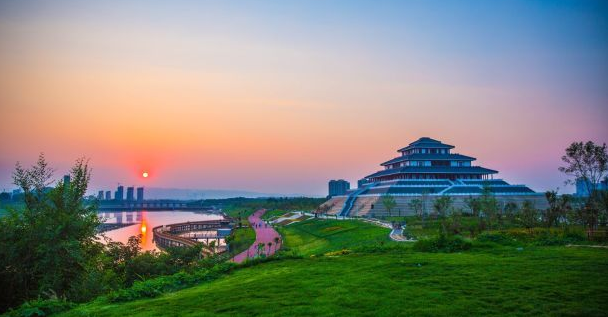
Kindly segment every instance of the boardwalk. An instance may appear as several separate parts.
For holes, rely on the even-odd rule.
[[[248,250],[244,251],[233,258],[233,261],[238,263],[242,262],[249,257],[254,257],[258,252],[258,244],[263,243],[266,245],[264,249],[264,254],[271,255],[275,253],[279,246],[275,247],[275,238],[280,237],[276,230],[270,226],[266,227],[266,226],[261,219],[266,210],[262,209],[257,211],[248,218],[249,221],[254,228],[256,235],[256,240],[254,244],[250,246]],[[272,242],[272,247],[269,249],[267,245],[269,241]]]

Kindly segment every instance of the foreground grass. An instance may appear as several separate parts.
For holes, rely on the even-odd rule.
[[[390,230],[357,220],[331,220],[312,219],[277,228],[283,238],[284,246],[302,255],[321,254],[326,252],[363,246],[397,243],[390,240],[389,236]]]
[[[277,316],[344,315],[388,316],[393,315],[442,316],[501,315],[511,316],[562,315],[602,316],[608,309],[604,296],[608,291],[608,251],[602,249],[554,247],[535,247],[522,250],[505,249],[454,254],[417,253],[405,248],[394,250],[390,253],[356,254],[334,257],[320,257],[278,261],[238,270],[219,280],[156,298],[119,304],[92,303],[67,312],[61,316],[122,316],[126,313],[131,316],[217,316],[254,315]]]
[[[313,219],[280,228],[287,251],[306,255],[305,259],[287,259],[239,269],[214,281],[151,299],[111,304],[102,300],[78,307],[60,316],[149,316],[329,316],[333,315],[378,316],[408,315],[421,316],[468,316],[491,315],[520,316],[561,315],[604,316],[608,308],[605,296],[608,292],[608,250],[600,248],[587,248],[526,246],[522,248],[489,244],[475,244],[473,251],[452,254],[414,252],[409,244],[389,242],[388,229],[357,221],[323,220]],[[334,256],[326,253],[344,249],[356,250],[353,254]]]

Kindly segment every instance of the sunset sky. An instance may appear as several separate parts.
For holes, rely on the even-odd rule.
[[[0,1],[0,191],[13,189],[11,176],[16,160],[29,166],[42,151],[61,176],[78,157],[88,157],[93,168],[92,191],[114,188],[117,183],[162,187],[247,190],[270,193],[326,195],[328,179],[345,178],[356,186],[356,180],[381,168],[378,164],[398,155],[396,150],[425,135],[456,146],[455,152],[477,157],[477,164],[501,171],[497,177],[541,191],[563,187],[564,176],[557,171],[563,151],[572,141],[591,140],[602,143],[608,140],[608,1],[441,1],[442,7],[426,1],[265,1]],[[146,180],[140,176],[144,170],[151,174]]]

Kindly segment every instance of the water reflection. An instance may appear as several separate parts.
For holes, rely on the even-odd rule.
[[[150,250],[156,250],[158,249],[152,240],[153,239],[152,228],[158,226],[190,221],[195,221],[221,219],[221,216],[213,214],[196,213],[191,211],[149,211],[141,210],[139,211],[133,211],[106,213],[99,213],[99,216],[103,218],[105,223],[113,223],[126,225],[125,227],[105,232],[104,235],[114,241],[126,243],[130,236],[142,235],[141,246],[143,251]]]

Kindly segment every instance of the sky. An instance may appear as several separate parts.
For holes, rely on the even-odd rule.
[[[13,188],[11,174],[17,161],[30,166],[42,151],[61,176],[78,157],[87,157],[93,169],[91,190],[112,189],[118,184],[181,188],[234,189],[283,194],[327,195],[327,180],[343,178],[356,184],[356,180],[380,169],[379,164],[398,155],[397,150],[425,135],[456,146],[455,152],[477,157],[476,164],[500,171],[499,177],[516,184],[526,184],[538,191],[560,188],[561,192],[571,192],[558,168],[565,148],[573,141],[608,142],[608,1],[592,1],[292,1],[0,1],[0,190]],[[146,180],[141,177],[143,170],[151,174]]]

